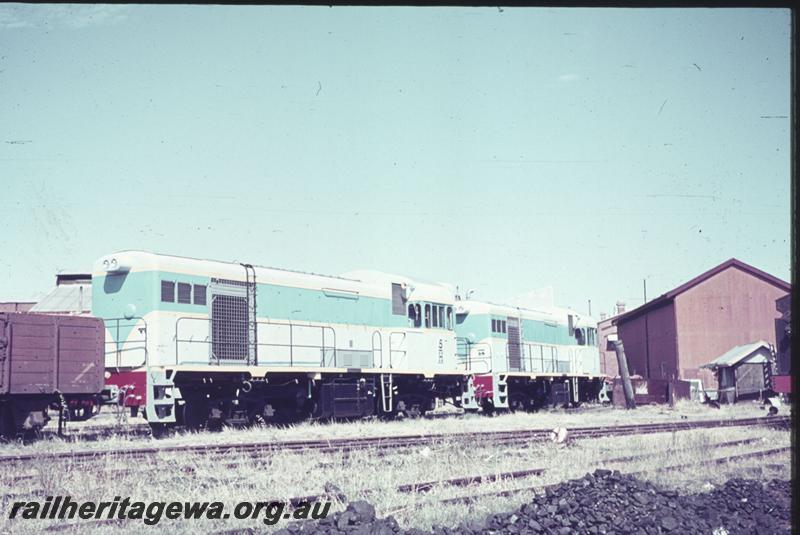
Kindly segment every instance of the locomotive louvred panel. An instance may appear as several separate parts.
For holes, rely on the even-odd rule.
[[[507,324],[508,348],[508,365],[510,371],[519,371],[521,367],[521,341],[519,323],[519,318],[507,317]]]
[[[246,361],[249,353],[248,314],[247,298],[242,296],[215,294],[212,298],[212,347],[213,359],[226,360]]]

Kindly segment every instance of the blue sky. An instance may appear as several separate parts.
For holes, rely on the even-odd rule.
[[[595,316],[623,298],[631,307],[641,303],[643,277],[650,299],[733,256],[786,280],[790,279],[789,11],[772,9],[708,9],[384,8],[50,5],[0,4],[0,301],[35,299],[51,288],[58,270],[87,270],[98,256],[122,249],[141,249],[335,274],[361,268],[395,272],[475,289],[475,298],[502,302],[522,292],[552,285],[557,304],[585,311],[590,298]]]

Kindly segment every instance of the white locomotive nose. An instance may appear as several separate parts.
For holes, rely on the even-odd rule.
[[[102,263],[103,267],[106,272],[111,272],[126,271],[130,268],[126,266],[124,256],[121,261],[117,259],[117,257],[105,258]]]

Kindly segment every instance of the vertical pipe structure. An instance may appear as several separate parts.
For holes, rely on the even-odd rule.
[[[619,371],[623,386],[623,392],[625,397],[627,409],[635,409],[636,407],[634,395],[627,364],[627,360],[624,351],[623,341],[617,340],[613,342],[617,358]]]

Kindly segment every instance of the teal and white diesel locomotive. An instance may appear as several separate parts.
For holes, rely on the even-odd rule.
[[[438,400],[447,400],[468,410],[533,409],[550,402],[574,403],[595,398],[603,384],[597,348],[593,344],[595,322],[568,310],[537,311],[459,300],[452,285],[417,281],[398,275],[362,270],[334,276],[125,250],[99,259],[92,269],[92,313],[106,322],[106,387],[134,412],[141,410],[155,430],[176,424],[196,428],[241,422],[293,421],[306,418],[348,418],[366,416],[418,416],[433,408]]]

